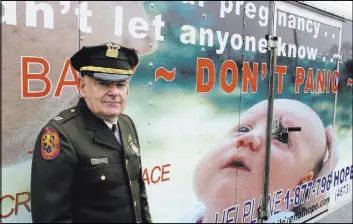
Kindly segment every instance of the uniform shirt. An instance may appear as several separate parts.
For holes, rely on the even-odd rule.
[[[121,113],[117,119],[121,144],[113,136],[108,124],[91,112],[84,100],[80,99],[76,107],[65,109],[47,123],[38,135],[34,149],[31,173],[31,213],[33,223],[56,223],[60,222],[71,223],[106,222],[116,222],[134,223],[139,222],[148,223],[152,222],[150,213],[145,185],[142,175],[142,166],[140,156],[133,153],[134,149],[139,151],[139,140],[135,125],[130,117]],[[97,159],[93,165],[91,159]]]
[[[119,129],[116,124],[117,124],[117,121],[114,123],[112,123],[104,120],[104,121],[107,125],[109,128],[110,129],[112,129],[113,125],[114,124],[116,125],[116,128],[114,134],[121,145],[120,133],[119,135]]]

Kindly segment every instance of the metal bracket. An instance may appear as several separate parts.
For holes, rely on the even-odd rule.
[[[268,220],[267,211],[263,209],[262,209],[261,205],[258,209],[258,214],[261,220],[261,223],[263,223],[263,221],[267,221]]]
[[[278,47],[278,38],[277,36],[273,36],[273,37],[269,35],[265,35],[265,39],[267,40],[267,50],[270,51],[274,49],[277,49]]]
[[[333,54],[332,58],[337,61],[342,61],[342,55],[338,54]]]

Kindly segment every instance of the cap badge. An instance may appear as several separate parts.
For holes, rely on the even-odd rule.
[[[118,58],[119,52],[117,51],[121,48],[120,47],[117,43],[109,43],[105,45],[108,47],[108,48],[106,52],[106,56],[109,57]]]

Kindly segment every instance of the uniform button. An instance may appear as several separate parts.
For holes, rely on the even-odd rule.
[[[101,180],[105,180],[106,178],[103,174],[101,177]]]
[[[75,112],[75,109],[71,109],[71,112]]]
[[[132,188],[132,182],[130,180],[130,185]]]
[[[136,207],[136,203],[137,205],[136,200],[134,203],[134,207]]]
[[[126,166],[128,166],[128,160],[126,158]]]

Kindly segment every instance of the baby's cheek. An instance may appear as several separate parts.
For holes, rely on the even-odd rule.
[[[283,172],[289,172],[285,170],[296,168],[299,164],[298,163],[297,165],[294,157],[296,156],[289,150],[292,150],[288,148],[284,148],[288,146],[278,147],[276,147],[276,145],[272,144],[271,153],[271,169],[274,168],[279,174]]]
[[[209,168],[207,164],[208,164],[206,158],[203,158],[197,166],[195,170],[195,174],[194,183],[196,185],[204,185],[207,179],[207,173],[209,172]]]
[[[193,185],[194,189],[196,195],[199,200],[204,201],[207,199],[207,195],[210,195],[210,187],[212,186],[211,182],[213,181],[208,179],[207,171],[205,169],[201,169],[197,168],[197,170],[195,174],[195,177]]]
[[[295,164],[295,160],[294,160],[293,156],[288,153],[283,152],[279,149],[274,148],[271,153],[271,163],[270,170],[271,172],[270,177],[274,186],[278,186],[278,187],[282,184],[286,183],[288,184],[296,179],[295,175],[298,169],[298,164]]]
[[[200,195],[209,193],[211,186],[214,186],[213,185],[214,180],[218,177],[217,173],[218,174],[220,170],[217,170],[217,165],[219,161],[216,159],[219,158],[215,156],[215,153],[210,152],[202,158],[196,168],[195,173],[194,185],[197,189],[197,190]]]

